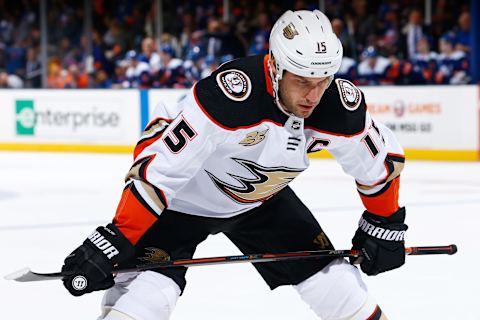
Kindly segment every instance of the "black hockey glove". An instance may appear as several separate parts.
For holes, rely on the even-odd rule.
[[[368,275],[373,275],[400,267],[405,263],[405,256],[404,235],[408,227],[404,222],[405,218],[405,208],[403,207],[389,217],[383,217],[375,215],[365,211],[360,219],[359,226],[352,240],[353,248],[362,251],[363,257],[357,258],[350,258],[351,263],[359,263],[363,272]]]
[[[75,296],[80,296],[84,294],[99,290],[103,290],[112,287],[114,284],[112,273],[112,269],[115,264],[125,261],[134,256],[134,247],[124,235],[112,224],[109,224],[105,227],[99,227],[76,249],[65,259],[62,271],[73,274],[63,279],[64,285],[71,294]]]

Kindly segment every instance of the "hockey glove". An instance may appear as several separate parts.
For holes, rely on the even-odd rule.
[[[114,284],[112,273],[112,269],[115,264],[125,261],[134,256],[134,247],[124,235],[112,224],[109,224],[105,227],[99,227],[76,249],[65,259],[61,272],[71,273],[70,276],[63,278],[64,287],[74,296],[80,296],[84,294],[99,290],[103,290],[112,287]]]
[[[404,235],[408,227],[404,222],[405,218],[405,208],[402,207],[389,217],[383,217],[375,215],[365,211],[360,219],[359,226],[352,240],[353,245],[352,249],[360,250],[363,256],[359,258],[350,258],[350,263],[360,263],[361,270],[368,275],[373,275],[400,267],[405,263],[405,254]]]

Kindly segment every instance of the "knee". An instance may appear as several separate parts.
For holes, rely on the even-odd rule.
[[[114,287],[113,287],[106,292],[102,304],[105,316],[104,320],[167,320],[173,310],[181,291],[177,284],[171,279],[161,274],[150,271],[140,273],[134,277],[119,278]]]
[[[372,314],[376,307],[375,301],[368,298],[368,292],[366,286],[362,280],[358,269],[351,265],[343,259],[337,259],[333,261],[322,270],[295,286],[301,297],[312,309],[317,315],[323,319],[335,320],[346,319],[361,319],[357,317],[351,318],[363,309]]]

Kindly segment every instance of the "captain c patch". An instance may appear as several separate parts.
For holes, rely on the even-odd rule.
[[[220,88],[226,96],[232,100],[237,101],[242,101],[246,100],[249,96],[251,92],[251,82],[248,76],[243,72],[239,70],[235,69],[231,69],[219,73],[216,77],[216,80]]]
[[[349,81],[342,79],[335,79],[336,84],[340,95],[340,99],[343,105],[347,110],[352,111],[356,110],[360,106],[361,100],[361,93],[359,89]]]

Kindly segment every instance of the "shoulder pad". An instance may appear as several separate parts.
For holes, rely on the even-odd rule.
[[[306,119],[305,126],[311,129],[332,134],[348,136],[355,135],[360,133],[365,129],[366,106],[363,93],[354,84],[347,80],[343,79],[335,79],[326,91],[319,104],[310,117]]]
[[[266,89],[266,82],[263,63],[263,56],[253,56],[234,60],[223,64],[208,77],[201,80],[195,85],[194,92],[197,102],[208,117],[222,127],[229,129],[234,129],[240,127],[251,126],[267,119],[282,123],[282,116],[278,110],[270,107],[273,103],[273,99],[268,93]]]

